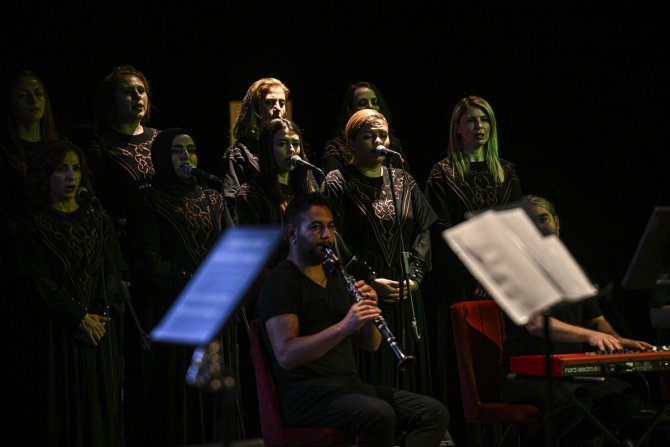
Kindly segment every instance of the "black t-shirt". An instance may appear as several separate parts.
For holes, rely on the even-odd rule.
[[[543,354],[546,352],[546,338],[530,334],[524,326],[518,326],[506,316],[506,336],[501,367],[502,372],[506,375],[509,365],[509,358],[513,356],[519,356]],[[573,303],[562,303],[552,309],[551,316],[566,323],[577,326],[584,326],[586,322],[602,315],[597,299],[595,297]],[[586,351],[583,343],[552,342],[551,348],[553,354],[580,353]]]
[[[272,361],[273,375],[278,386],[316,378],[356,379],[359,377],[355,353],[353,337],[348,337],[320,358],[308,364],[288,370],[281,368],[276,360],[267,336],[264,323],[271,317],[284,314],[294,314],[298,316],[300,336],[315,334],[343,319],[353,302],[353,298],[349,294],[343,279],[338,276],[329,276],[326,288],[321,287],[310,279],[291,261],[284,259],[271,271],[261,287],[257,305],[265,345]]]

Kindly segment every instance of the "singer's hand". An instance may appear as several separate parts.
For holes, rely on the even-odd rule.
[[[383,278],[376,278],[372,284],[378,295],[382,301],[387,302],[398,302],[400,294],[399,282]]]
[[[408,281],[409,283],[409,289],[408,291],[407,282],[404,282],[404,287],[403,291],[404,297],[405,298],[409,296],[409,291],[410,291],[415,292],[418,288],[418,283],[411,279]]]
[[[86,314],[84,318],[80,321],[78,338],[82,341],[91,343],[96,346],[105,334],[106,330],[105,326],[108,318],[100,315],[90,314]]]

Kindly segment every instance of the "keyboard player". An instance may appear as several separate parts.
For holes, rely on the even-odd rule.
[[[651,349],[652,345],[644,341],[628,339],[617,333],[603,315],[596,297],[573,303],[564,303],[552,309],[549,318],[550,331],[552,342],[552,354],[580,353],[586,350],[617,351],[624,349],[639,350]],[[642,401],[636,388],[619,377],[608,376],[601,379],[585,381],[565,381],[560,383],[572,394],[614,434],[625,437],[633,436],[631,424],[634,416],[640,412]],[[536,378],[507,378],[509,358],[515,356],[545,354],[544,317],[540,314],[525,326],[517,326],[508,318],[506,322],[506,337],[501,368],[503,376],[503,400],[512,403],[531,403],[545,410],[547,389],[546,383]],[[553,437],[558,438],[560,445],[597,445],[597,440],[603,438],[603,434],[586,416],[569,397],[556,390],[552,392],[554,400],[552,415],[545,415],[545,420],[550,418]],[[538,196],[527,196],[526,209],[544,235],[560,234],[560,220],[555,207],[550,201]],[[540,426],[532,435],[538,437],[528,445],[542,445],[545,435]]]

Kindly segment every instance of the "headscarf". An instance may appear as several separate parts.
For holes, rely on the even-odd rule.
[[[176,136],[183,134],[189,135],[195,140],[191,132],[182,128],[169,128],[160,132],[155,139],[152,145],[152,160],[155,172],[152,182],[153,187],[167,194],[181,196],[193,190],[196,185],[196,181],[195,177],[184,179],[177,176],[172,160],[171,146]]]

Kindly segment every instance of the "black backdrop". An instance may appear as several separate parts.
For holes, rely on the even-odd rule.
[[[316,156],[335,130],[345,86],[360,79],[378,84],[392,110],[394,126],[404,144],[417,181],[424,183],[432,164],[443,157],[447,144],[449,119],[454,102],[465,94],[477,94],[489,100],[497,115],[502,157],[516,163],[524,192],[544,195],[560,207],[564,241],[598,284],[614,284],[612,311],[630,316],[620,321],[624,332],[631,329],[641,335],[649,335],[645,293],[623,291],[619,286],[654,204],[669,204],[667,83],[668,79],[668,8],[643,4],[619,7],[584,1],[578,7],[425,5],[417,1],[390,7],[382,2],[258,1],[207,3],[194,0],[186,2],[60,5],[25,2],[3,5],[3,75],[25,67],[38,72],[47,86],[61,132],[84,146],[94,128],[94,108],[98,82],[115,65],[129,63],[146,73],[152,83],[153,125],[158,128],[181,126],[194,131],[201,153],[201,167],[211,169],[228,142],[229,125],[228,100],[241,99],[250,83],[265,75],[279,78],[290,87],[295,120],[304,130],[304,138]]]

